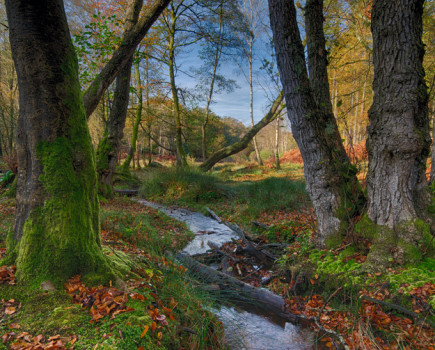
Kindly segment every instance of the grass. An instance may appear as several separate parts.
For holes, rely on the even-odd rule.
[[[216,317],[207,310],[207,305],[213,304],[209,297],[194,285],[184,269],[167,257],[181,249],[192,236],[185,226],[153,210],[123,198],[118,198],[101,204],[101,216],[103,251],[120,265],[133,267],[133,271],[124,271],[127,291],[127,295],[142,295],[144,301],[130,298],[127,304],[133,310],[119,314],[113,318],[106,316],[97,323],[93,322],[89,308],[82,308],[80,304],[73,304],[71,297],[64,289],[50,292],[38,290],[30,292],[21,286],[5,284],[0,285],[0,301],[14,300],[16,311],[10,315],[5,314],[5,308],[0,305],[0,334],[15,334],[9,341],[0,345],[0,349],[8,349],[13,342],[21,341],[27,337],[32,343],[35,336],[42,335],[48,341],[49,337],[56,336],[71,349],[74,342],[74,349],[176,349],[184,348],[195,349],[223,349],[222,338],[223,329]],[[13,202],[1,200],[0,205],[1,220],[0,225],[5,228],[13,222]],[[156,330],[152,331],[153,320],[150,315],[154,309],[159,309],[161,314],[166,313],[167,326],[158,321]],[[147,333],[143,334],[146,326],[151,327]],[[21,340],[15,339],[21,334]]]
[[[139,195],[147,199],[169,205],[175,204],[201,211],[206,206],[216,210],[218,214],[226,215],[230,214],[240,219],[241,224],[256,220],[261,213],[269,213],[283,210],[288,211],[297,210],[309,204],[309,200],[305,190],[305,183],[300,180],[296,180],[283,176],[284,172],[268,171],[267,176],[263,176],[260,169],[255,169],[254,173],[258,173],[263,179],[256,181],[240,181],[240,177],[246,176],[245,169],[233,171],[228,169],[213,173],[204,173],[194,169],[155,169],[147,172],[142,176],[143,184],[139,191]],[[221,180],[222,176],[227,180]]]

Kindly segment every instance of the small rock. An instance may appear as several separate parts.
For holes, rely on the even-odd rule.
[[[51,281],[47,280],[49,281],[45,281],[40,284],[40,288],[44,291],[48,291],[51,292],[56,290],[55,286],[54,285]]]

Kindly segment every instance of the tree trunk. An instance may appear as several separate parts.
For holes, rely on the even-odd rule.
[[[279,142],[280,124],[280,118],[279,116],[276,120],[275,140],[275,167],[278,171],[281,167],[280,168],[279,152]]]
[[[223,41],[222,37],[223,25],[223,0],[220,4],[219,21],[219,27],[216,46],[216,49],[214,57],[212,76],[208,95],[206,104],[205,115],[201,127],[201,145],[202,161],[204,162],[207,157],[207,127],[209,120],[210,107],[212,100],[216,78],[216,76],[221,56],[223,48]]]
[[[91,115],[97,106],[103,94],[119,74],[126,63],[130,60],[139,44],[145,36],[152,25],[167,6],[171,0],[155,0],[152,4],[148,6],[140,20],[126,33],[120,46],[115,52],[110,60],[104,67],[100,73],[88,88],[84,94],[83,98],[87,117]]]
[[[435,152],[434,143],[433,141],[432,150],[431,163],[430,180],[430,184],[432,184],[435,178]],[[435,101],[433,102],[432,103],[432,122],[433,124],[432,129],[433,127],[432,135],[432,139],[434,142],[435,138]]]
[[[252,70],[253,50],[253,40],[251,36],[249,43],[249,55],[248,59],[249,67],[249,76],[250,98],[250,113],[251,123],[252,127],[254,127],[253,104],[253,78],[252,74],[253,74]],[[253,143],[256,156],[258,164],[261,166],[263,165],[263,161],[262,161],[257,143],[256,137],[254,135],[253,139]]]
[[[136,150],[136,145],[139,125],[141,121],[143,104],[143,95],[142,97],[143,91],[142,84],[140,75],[139,62],[135,62],[134,67],[137,80],[137,86],[136,88],[138,96],[138,100],[136,110],[136,117],[134,123],[130,149],[126,159],[122,165],[123,171],[128,171],[129,166],[132,158]],[[138,162],[138,169],[140,166]]]
[[[172,21],[170,31],[170,35],[168,49],[168,60],[170,83],[171,90],[173,103],[173,115],[175,123],[175,130],[176,134],[175,138],[176,148],[176,165],[179,167],[186,167],[187,165],[186,155],[184,150],[182,136],[182,128],[180,108],[178,93],[177,88],[175,81],[175,25],[176,17],[173,11],[172,13]]]
[[[99,233],[99,207],[96,188],[97,182],[94,152],[87,124],[78,77],[78,66],[75,52],[71,41],[62,0],[29,1],[25,0],[7,0],[6,4],[10,34],[10,41],[18,78],[20,110],[17,139],[18,170],[17,209],[15,230],[10,248],[17,254],[16,263],[18,280],[36,288],[42,282],[48,280],[59,283],[72,275],[90,273],[112,273],[101,251]]]
[[[117,155],[120,150],[120,146],[124,133],[123,134],[128,109],[130,90],[131,71],[133,59],[132,55],[122,69],[116,79],[116,84],[113,104],[111,109],[105,134],[98,147],[97,152],[97,171],[99,176],[100,192],[105,197],[112,197],[113,193],[113,179],[117,164]],[[133,29],[138,20],[143,1],[141,0],[129,0],[125,26],[125,36],[127,36]]]
[[[326,93],[329,89],[326,72],[326,56],[320,57],[314,61],[310,58],[310,65],[311,85],[307,75],[303,45],[301,41],[296,18],[296,11],[293,1],[277,0],[269,0],[270,16],[276,50],[278,65],[286,99],[288,115],[291,122],[293,135],[300,149],[304,162],[304,169],[307,188],[317,216],[318,226],[316,241],[317,245],[322,246],[327,243],[333,246],[340,244],[341,238],[336,236],[341,224],[345,224],[353,216],[360,212],[363,200],[362,193],[355,175],[357,171],[350,163],[344,150],[332,111],[331,102]],[[324,41],[322,23],[323,18],[321,0],[311,1],[311,6],[307,6],[306,16],[313,16],[307,19],[307,36],[309,56],[324,55]],[[319,77],[321,81],[317,84],[313,81]],[[311,87],[316,89],[313,94]],[[316,46],[317,50],[311,51]]]
[[[283,101],[283,95],[284,94],[280,93],[268,113],[264,116],[262,120],[252,127],[244,137],[239,141],[229,146],[220,149],[213,154],[204,162],[200,165],[200,169],[204,171],[209,171],[216,163],[225,158],[241,151],[247,147],[249,143],[258,132],[272,121],[279,116],[282,111],[284,107],[282,103]]]
[[[374,92],[373,104],[369,111],[369,120],[367,148],[369,156],[369,166],[367,178],[368,208],[368,216],[374,223],[394,230],[393,237],[389,245],[400,244],[399,249],[406,250],[410,247],[415,247],[416,241],[421,238],[419,233],[410,226],[416,218],[427,216],[428,193],[425,175],[426,161],[430,151],[430,137],[427,104],[428,98],[422,63],[424,54],[424,46],[422,42],[422,17],[424,0],[375,0],[373,6],[372,24],[373,42],[374,76],[373,88]],[[383,237],[379,237],[379,243],[386,245]],[[404,256],[403,260],[408,260],[409,256]]]

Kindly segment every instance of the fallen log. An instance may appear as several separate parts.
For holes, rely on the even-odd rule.
[[[270,226],[266,224],[260,222],[254,221],[251,222],[252,225],[260,227],[264,229],[265,230],[269,230],[270,228]]]
[[[207,207],[205,207],[205,208],[212,217],[219,223],[223,223],[223,220],[209,208]]]
[[[246,246],[244,249],[247,253],[255,257],[260,261],[264,263],[272,262],[276,260],[276,258],[272,256],[272,255],[268,253],[266,254],[263,252],[257,249],[246,237],[244,233],[239,226],[236,225],[229,222],[224,222],[224,224],[236,233],[245,244]]]
[[[413,318],[416,322],[417,321],[429,324],[431,327],[435,328],[435,323],[426,318],[422,317],[422,315],[420,315],[401,306],[373,298],[365,295],[361,295],[360,298],[364,300],[382,305],[382,306],[397,310],[398,311]]]
[[[281,297],[265,289],[254,287],[235,278],[213,269],[205,265],[201,264],[186,254],[179,253],[175,256],[182,264],[188,268],[190,272],[199,278],[203,281],[219,287],[220,290],[231,291],[234,299],[244,303],[248,303],[259,307],[278,316],[287,321],[294,323],[298,323],[307,325],[311,322],[307,318],[297,315],[285,311],[285,300]]]
[[[115,189],[115,193],[121,196],[128,196],[126,197],[136,196],[138,194],[138,190],[136,189]]]

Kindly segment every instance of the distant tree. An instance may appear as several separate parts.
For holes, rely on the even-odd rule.
[[[123,135],[129,102],[130,90],[131,71],[133,62],[133,56],[131,56],[117,76],[116,81],[113,104],[109,116],[106,126],[105,133],[98,146],[97,153],[97,170],[99,179],[100,191],[104,196],[109,197],[113,196],[113,178],[118,160],[118,153]],[[124,39],[131,33],[138,20],[142,6],[143,0],[129,0],[126,13]]]
[[[241,68],[242,72],[249,85],[250,101],[250,113],[251,125],[254,126],[254,91],[253,68],[255,55],[254,46],[265,30],[264,21],[267,15],[266,2],[263,0],[239,0],[239,8],[247,27],[247,31],[242,31],[239,39],[241,43],[243,58],[247,60],[248,64],[248,72],[245,72],[242,65]],[[257,142],[254,136],[253,142],[257,160],[260,166],[263,164]]]
[[[235,81],[227,78],[219,72],[222,61],[238,46],[236,33],[245,29],[243,23],[238,20],[241,15],[236,0],[221,0],[217,1],[206,1],[202,4],[210,11],[202,25],[205,39],[201,43],[201,49],[200,54],[203,64],[199,69],[192,69],[198,80],[197,89],[201,96],[205,96],[205,112],[201,128],[201,157],[204,162],[207,156],[207,127],[209,123],[210,109],[213,99],[214,94],[224,91],[231,92],[236,85]]]
[[[204,171],[208,171],[217,163],[221,160],[232,155],[237,153],[245,149],[258,132],[276,118],[279,117],[284,107],[282,103],[284,94],[280,93],[273,103],[270,109],[261,120],[251,128],[248,131],[241,139],[241,140],[229,145],[222,148],[213,153],[207,160],[200,165],[200,169]]]

